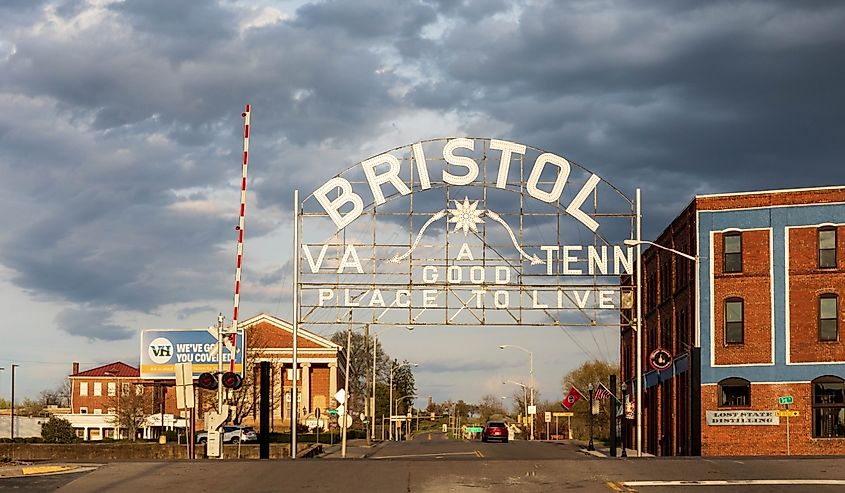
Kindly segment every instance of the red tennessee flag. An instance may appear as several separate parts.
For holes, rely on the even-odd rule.
[[[568,394],[561,403],[564,408],[568,411],[571,410],[572,406],[583,396],[579,390],[573,386],[570,390]]]

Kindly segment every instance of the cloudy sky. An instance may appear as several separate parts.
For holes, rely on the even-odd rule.
[[[84,368],[119,359],[137,365],[140,328],[203,328],[214,322],[217,313],[231,314],[243,104],[253,104],[242,314],[247,317],[263,311],[289,318],[292,189],[308,192],[344,168],[381,151],[429,138],[467,135],[500,138],[532,145],[576,160],[630,194],[642,187],[646,238],[652,238],[698,193],[837,185],[845,183],[842,151],[845,104],[845,6],[840,2],[714,1],[370,0],[313,2],[214,0],[5,0],[0,5],[0,204],[5,212],[0,238],[0,295],[5,343],[0,350],[0,394],[8,396],[9,364],[19,363],[18,387],[24,396],[58,384],[76,359]],[[473,400],[486,393],[511,395],[501,379],[527,379],[524,354],[498,351],[498,344],[519,344],[534,350],[538,384],[543,397],[559,399],[561,375],[588,357],[618,358],[613,330],[565,332],[559,329],[474,331],[434,328],[423,331],[384,333],[383,342],[392,355],[418,362],[419,394]]]

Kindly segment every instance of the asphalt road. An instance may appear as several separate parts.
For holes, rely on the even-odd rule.
[[[407,442],[389,442],[379,447],[376,451],[368,456],[372,459],[405,460],[475,460],[479,459],[496,460],[587,459],[578,446],[569,442],[550,442],[515,440],[505,443],[497,442],[465,441],[447,440],[445,433],[424,433]]]
[[[370,459],[329,460],[325,459],[258,461],[254,460],[226,461],[114,462],[89,473],[53,478],[18,478],[0,481],[0,489],[11,487],[19,491],[39,491],[84,492],[120,492],[178,491],[184,493],[204,491],[384,493],[403,492],[429,493],[482,491],[544,493],[560,491],[665,493],[681,491],[731,493],[783,492],[798,493],[809,491],[823,493],[845,491],[845,458],[738,458],[722,459],[679,458],[599,458],[583,454],[574,444],[515,441],[505,444],[445,440],[439,435],[425,435],[409,442],[385,443],[373,449]]]

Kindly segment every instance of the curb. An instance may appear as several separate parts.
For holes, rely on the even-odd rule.
[[[600,458],[605,458],[608,456],[596,450],[590,451],[588,450],[584,448],[583,448],[579,450],[586,455],[589,455]]]
[[[52,465],[27,466],[0,468],[0,480],[7,478],[24,477],[54,475],[93,471],[101,465],[64,465],[54,464]]]

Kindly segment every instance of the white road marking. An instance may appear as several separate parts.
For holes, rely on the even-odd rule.
[[[680,480],[658,481],[631,481],[621,482],[622,486],[632,487],[655,486],[726,486],[749,485],[845,485],[845,480],[837,479],[758,479],[756,480]]]
[[[379,456],[369,457],[372,459],[387,459],[402,458],[425,457],[437,457],[446,456],[463,455],[467,455],[478,456],[475,450],[471,452],[452,452],[438,453],[416,454],[399,455],[387,456]]]

